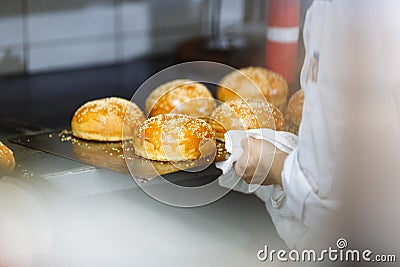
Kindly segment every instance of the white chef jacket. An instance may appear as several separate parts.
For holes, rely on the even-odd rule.
[[[355,95],[363,96],[370,91],[392,89],[394,98],[399,91],[394,88],[379,88],[383,86],[398,86],[400,80],[399,67],[399,37],[400,21],[398,14],[400,1],[394,0],[315,0],[308,12],[304,27],[304,39],[306,54],[301,76],[301,85],[304,90],[305,98],[303,109],[303,118],[299,132],[298,146],[286,159],[282,175],[283,187],[286,193],[286,203],[297,217],[309,228],[316,228],[325,223],[324,219],[328,219],[338,207],[338,174],[346,147],[342,143],[346,127],[352,126],[348,119],[353,112],[352,107]],[[382,86],[376,87],[368,86],[368,80],[372,82]],[[371,88],[360,88],[362,83]]]

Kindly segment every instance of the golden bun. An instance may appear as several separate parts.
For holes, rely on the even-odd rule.
[[[234,71],[223,77],[217,89],[217,94],[216,92],[217,99],[223,102],[231,100],[241,99],[259,99],[263,96],[270,103],[276,106],[283,111],[286,106],[289,89],[286,81],[282,76],[274,72],[261,67],[246,67],[248,68],[243,68],[238,71]]]
[[[11,170],[13,170],[15,167],[15,160],[13,154],[13,152],[6,146],[1,142],[0,143],[0,169]]]
[[[216,150],[215,145],[215,135],[210,125],[203,120],[188,116],[179,114],[160,114],[145,121],[140,128],[138,133],[135,137],[134,142],[135,153],[144,158],[159,161],[171,161],[173,162],[189,160],[195,160],[210,154]]]
[[[302,113],[304,101],[304,92],[301,88],[300,90],[293,94],[288,103],[286,115],[286,119],[287,129],[288,131],[293,133],[298,134],[299,127],[302,120]]]
[[[174,113],[187,115],[195,117],[208,117],[215,108],[216,107],[215,100],[206,86],[200,83],[185,79],[181,79],[168,82],[158,87],[153,91],[151,93],[146,100],[146,112],[150,117],[162,114]]]
[[[224,134],[230,130],[245,130],[263,128],[268,128],[281,131],[285,129],[285,121],[282,112],[276,107],[262,100],[246,99],[248,100],[235,100],[227,101],[214,110],[210,119],[210,124],[215,131],[217,140],[224,141]]]
[[[75,137],[88,140],[99,141],[121,141],[123,137],[123,133],[127,137],[131,136],[133,137],[141,123],[145,120],[143,113],[137,105],[125,99],[115,97],[111,97],[87,102],[76,111],[71,122],[72,132]],[[125,124],[123,123],[126,117]]]

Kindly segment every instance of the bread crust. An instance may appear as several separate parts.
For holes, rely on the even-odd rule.
[[[97,141],[121,141],[124,135],[125,138],[133,137],[141,123],[145,120],[144,114],[136,104],[125,99],[115,97],[111,97],[87,102],[76,111],[72,119],[71,124],[72,132],[74,136],[83,139]]]
[[[215,135],[210,125],[203,120],[188,116],[179,114],[162,114],[149,118],[143,123],[134,139],[134,143],[135,153],[140,156],[147,159],[159,161],[169,161],[173,162],[189,160],[195,160],[215,152]]]
[[[216,134],[216,139],[224,142],[224,133],[230,130],[245,130],[263,128],[268,128],[280,131],[285,129],[285,121],[282,112],[276,107],[262,100],[249,99],[247,100],[233,100],[227,101],[214,110],[211,116],[210,123]]]
[[[180,79],[168,82],[158,87],[153,91],[151,93],[146,100],[146,112],[150,117],[162,114],[174,113],[187,115],[195,117],[208,117],[215,108],[216,107],[215,100],[211,93],[206,86],[200,83],[185,79]]]
[[[14,158],[12,150],[10,149],[1,142],[0,143],[0,169],[9,170],[14,170],[15,166],[15,158]]]
[[[218,87],[217,88],[217,99],[223,102],[231,100],[241,99],[258,99],[265,98],[270,103],[278,107],[281,111],[285,110],[289,91],[287,82],[285,80],[282,76],[274,72],[261,67],[246,67],[230,73],[222,78]]]
[[[287,129],[288,131],[293,133],[298,134],[299,127],[301,123],[302,119],[302,113],[304,101],[304,92],[301,88],[300,90],[293,94],[288,103],[288,105],[286,115],[286,119]]]

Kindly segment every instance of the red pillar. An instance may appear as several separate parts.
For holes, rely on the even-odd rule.
[[[290,83],[294,82],[296,75],[297,56],[300,18],[300,0],[269,0],[269,10],[267,26],[266,47],[266,67],[280,74]]]

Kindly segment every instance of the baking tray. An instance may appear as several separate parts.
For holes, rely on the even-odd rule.
[[[153,178],[161,175],[178,173],[185,172],[188,178],[206,176],[213,176],[218,177],[221,173],[210,160],[206,158],[195,161],[187,161],[171,163],[148,160],[135,155],[134,151],[127,152],[127,157],[125,157],[121,142],[100,142],[88,141],[72,137],[71,131],[65,129],[32,135],[21,136],[9,141],[11,142],[60,156],[69,159],[102,168],[125,174],[130,176],[126,161],[127,160],[134,171],[134,178],[149,180]],[[228,156],[222,143],[217,142],[217,153],[215,156],[214,162],[225,160]]]

